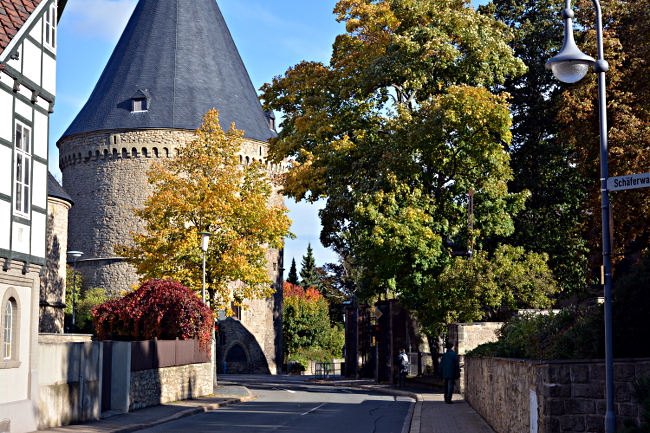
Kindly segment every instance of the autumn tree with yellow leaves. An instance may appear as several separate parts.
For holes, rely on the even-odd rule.
[[[291,237],[288,210],[283,206],[271,206],[272,185],[263,165],[258,162],[241,166],[237,154],[241,149],[243,132],[235,129],[234,123],[226,133],[220,128],[218,110],[212,109],[205,115],[193,141],[179,147],[174,158],[152,165],[148,173],[150,183],[154,185],[154,191],[141,208],[134,213],[145,221],[145,233],[133,233],[133,246],[121,246],[117,251],[134,265],[142,280],[169,277],[196,291],[202,289],[202,267],[201,232],[213,233],[206,256],[206,283],[207,299],[214,310],[223,309],[231,313],[231,303],[245,308],[244,301],[248,299],[262,299],[274,293],[267,270],[266,252],[268,248],[282,248],[285,237]]]

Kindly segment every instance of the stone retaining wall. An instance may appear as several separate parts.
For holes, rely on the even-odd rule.
[[[474,409],[499,433],[537,432],[542,433],[603,433],[606,408],[605,397],[605,368],[603,360],[565,361],[538,361],[480,357],[465,357],[464,377],[466,385],[465,398]],[[632,401],[630,393],[633,381],[642,376],[650,376],[650,359],[615,360],[614,370],[615,388],[615,412],[619,429],[625,417],[635,418],[640,422],[641,408]]]
[[[213,388],[211,363],[202,363],[133,372],[131,374],[129,400],[129,411],[165,403],[204,396],[213,393]]]

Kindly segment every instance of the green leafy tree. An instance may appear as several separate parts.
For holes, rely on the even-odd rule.
[[[93,287],[83,289],[83,276],[79,273],[76,274],[76,288],[75,285],[75,277],[73,267],[68,266],[66,270],[66,306],[64,310],[66,323],[71,324],[73,311],[73,300],[76,300],[76,316],[75,314],[76,327],[75,332],[86,333],[93,333],[94,329],[91,312],[94,307],[103,303],[109,299],[104,289]]]
[[[513,233],[512,215],[522,209],[528,192],[509,194],[506,183],[513,178],[506,149],[511,137],[507,94],[494,95],[486,89],[502,84],[506,77],[523,73],[526,69],[508,45],[512,35],[504,24],[461,3],[442,0],[340,0],[334,9],[339,21],[345,22],[347,33],[337,36],[329,66],[313,62],[301,62],[262,88],[265,107],[284,112],[281,134],[271,141],[271,154],[278,160],[289,157],[295,161],[286,176],[285,193],[299,200],[315,201],[326,196],[326,207],[320,211],[322,226],[321,243],[349,253],[360,271],[358,296],[369,298],[388,291],[400,296],[402,304],[415,310],[421,303],[422,288],[432,285],[451,258],[445,242],[450,238],[460,243]],[[475,231],[467,230],[467,196],[469,189],[475,190]]]
[[[206,286],[211,307],[231,312],[231,301],[236,306],[246,308],[245,299],[266,298],[273,293],[267,269],[266,253],[268,248],[282,248],[284,237],[292,236],[289,231],[290,223],[285,206],[269,206],[272,187],[263,165],[258,162],[242,166],[237,155],[242,145],[242,132],[233,128],[225,132],[220,128],[217,110],[212,109],[206,114],[194,140],[178,148],[176,156],[160,164],[153,164],[149,172],[149,180],[155,187],[154,193],[147,199],[143,208],[134,212],[145,221],[146,233],[133,233],[134,245],[120,248],[119,253],[130,260],[142,279],[170,277],[198,292],[202,286],[202,256],[200,232],[214,232],[206,258]]]
[[[439,334],[448,324],[455,322],[470,322],[488,319],[505,320],[504,314],[510,311],[525,308],[549,308],[553,303],[553,297],[558,291],[558,286],[547,264],[546,254],[526,253],[523,248],[502,245],[497,247],[493,254],[489,254],[485,251],[478,251],[472,259],[458,257],[441,273],[434,286],[424,288],[422,310],[427,320],[424,324],[433,335]]]
[[[331,327],[329,318],[327,302],[320,293],[312,287],[306,289],[286,282],[284,286],[283,325],[283,333],[285,357],[289,360],[293,357],[307,357],[317,361],[330,361],[335,357],[340,357],[343,344],[343,331],[341,327]]]
[[[297,272],[295,259],[292,258],[292,262],[290,268],[287,280],[286,279],[287,282],[292,284],[297,285],[299,284]]]
[[[560,96],[567,86],[560,83],[545,68],[546,61],[557,53],[563,43],[562,20],[557,18],[564,2],[554,0],[495,0],[479,8],[481,13],[488,14],[508,25],[515,36],[510,44],[518,58],[529,68],[525,74],[517,76],[509,76],[498,90],[509,93],[513,123],[512,128],[513,138],[510,146],[511,164],[514,175],[508,186],[512,192],[530,191],[531,195],[524,210],[513,216],[515,230],[511,236],[500,241],[524,247],[528,251],[548,254],[550,268],[566,294],[581,293],[586,288],[587,250],[582,231],[586,218],[581,208],[586,198],[587,182],[582,171],[576,170],[573,144],[558,138],[559,124],[557,120]]]

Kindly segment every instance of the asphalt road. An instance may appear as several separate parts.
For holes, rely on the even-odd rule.
[[[247,386],[258,398],[252,401],[243,403],[161,425],[142,432],[212,432],[251,433],[266,432],[323,433],[339,432],[346,433],[398,433],[407,432],[410,419],[406,419],[414,400],[407,397],[386,395],[357,389],[328,386],[299,381],[290,377],[274,376],[220,376],[220,383],[232,383]]]

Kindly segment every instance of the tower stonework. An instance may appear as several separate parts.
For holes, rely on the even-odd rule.
[[[90,98],[58,143],[63,186],[75,203],[69,214],[68,248],[85,253],[76,263],[85,287],[101,287],[113,295],[129,290],[139,282],[134,268],[115,254],[115,246],[132,244],[132,232],[143,232],[145,223],[133,214],[154,191],[146,176],[152,162],[173,157],[178,147],[193,140],[204,114],[213,107],[220,111],[221,126],[226,131],[232,122],[244,132],[239,158],[242,165],[261,160],[270,176],[282,172],[282,166],[267,161],[267,140],[276,135],[272,122],[272,114],[263,112],[255,91],[215,0],[140,0]],[[267,268],[277,294],[267,299],[249,301],[240,318],[223,320],[217,355],[218,366],[235,356],[240,372],[275,373],[280,370],[282,355],[282,250],[267,249]],[[283,205],[283,197],[275,187],[269,205]]]

